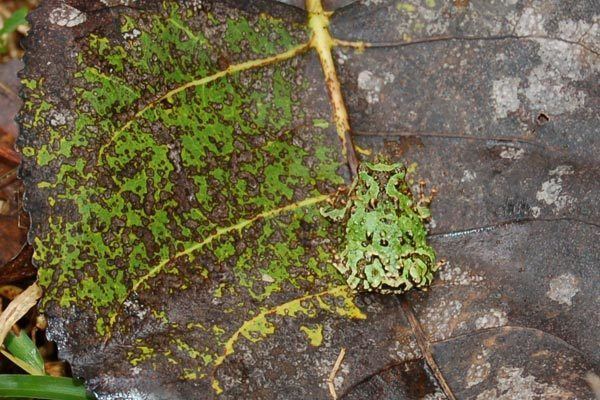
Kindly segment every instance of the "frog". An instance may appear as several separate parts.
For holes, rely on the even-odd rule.
[[[362,162],[359,166],[356,178],[348,189],[339,191],[328,204],[319,210],[322,216],[336,223],[342,223],[345,231],[343,250],[335,258],[334,266],[342,274],[350,288],[357,292],[374,292],[384,294],[400,294],[414,288],[426,290],[443,261],[437,262],[435,251],[427,242],[427,223],[432,218],[429,207],[436,190],[431,191],[429,196],[425,195],[425,182],[420,180],[418,197],[413,194],[407,174],[411,174],[415,168],[408,168],[402,163],[392,163],[385,159],[377,159],[373,162]]]

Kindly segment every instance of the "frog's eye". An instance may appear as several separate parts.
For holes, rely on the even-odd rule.
[[[381,239],[380,241],[380,245],[386,247],[387,247],[389,243],[388,242],[386,239]]]

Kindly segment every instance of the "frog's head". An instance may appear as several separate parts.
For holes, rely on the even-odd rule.
[[[403,163],[391,163],[387,160],[383,158],[378,158],[373,163],[369,162],[363,162],[359,167],[359,171],[367,171],[372,174],[380,172],[383,173],[390,173],[392,174],[407,171]]]
[[[368,185],[372,181],[377,182],[378,186],[385,187],[390,179],[394,176],[394,180],[404,180],[406,173],[406,169],[403,163],[391,163],[386,159],[379,157],[373,162],[364,162],[359,165],[359,178]]]
[[[382,193],[390,198],[397,199],[403,198],[405,201],[402,202],[403,206],[411,204],[411,197],[408,192],[408,186],[406,181],[407,169],[403,163],[391,163],[378,157],[374,163],[362,162],[359,168],[359,177],[361,182],[370,189],[366,193],[366,197],[380,197],[380,189]]]

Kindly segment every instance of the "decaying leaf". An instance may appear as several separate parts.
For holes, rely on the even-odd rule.
[[[32,34],[27,44],[21,148],[24,155],[23,175],[28,185],[27,206],[33,221],[31,235],[52,336],[75,371],[103,398],[213,398],[328,398],[330,390],[328,379],[342,347],[347,351],[332,381],[338,397],[425,398],[514,398],[519,395],[593,398],[583,376],[600,361],[594,332],[598,330],[598,200],[598,93],[593,88],[600,72],[598,15],[590,0],[571,7],[559,2],[457,2],[364,0],[340,10],[330,18],[333,40],[314,50],[311,34],[327,27],[327,17],[307,25],[307,12],[272,1],[143,2],[48,0],[31,16]],[[351,293],[333,266],[334,254],[340,252],[343,229],[323,218],[317,210],[352,176],[337,135],[349,133],[349,120],[354,141],[361,147],[405,163],[418,162],[420,174],[440,193],[432,205],[431,235],[436,252],[449,261],[429,291],[409,293],[400,297]],[[340,111],[341,92],[332,91],[332,68],[336,68],[350,117]],[[332,45],[335,64],[319,62]]]
[[[38,285],[34,283],[21,293],[15,297],[7,307],[0,315],[0,343],[4,342],[4,340],[12,327],[33,307],[35,306],[42,293],[41,289]]]

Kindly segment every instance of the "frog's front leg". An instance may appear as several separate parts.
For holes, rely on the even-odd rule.
[[[426,182],[424,180],[420,180],[418,184],[417,193],[417,203],[415,209],[421,219],[426,220],[431,217],[429,206],[437,193],[437,191],[434,187],[429,193],[429,195],[427,195],[425,190],[426,186]]]
[[[352,200],[348,197],[349,191],[347,187],[339,187],[336,192],[327,201],[327,206],[321,207],[319,211],[321,215],[332,220],[333,221],[338,222],[343,220],[348,210],[351,205]],[[354,187],[354,183],[350,189],[350,190]],[[340,207],[341,204],[344,207]]]

